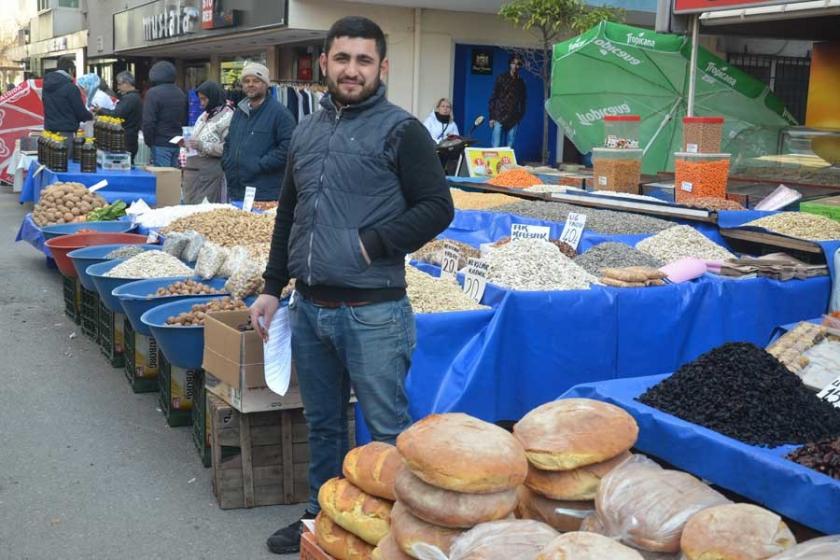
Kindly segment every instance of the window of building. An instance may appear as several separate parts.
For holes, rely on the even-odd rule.
[[[800,123],[804,123],[806,110],[810,72],[810,58],[789,57],[772,55],[728,54],[728,62],[737,66],[742,70],[768,85],[773,92],[784,102],[790,112]]]
[[[38,11],[41,11],[46,10],[50,8],[50,0],[38,0],[37,5]]]
[[[72,8],[79,8],[79,0],[59,0],[58,3],[59,7]]]

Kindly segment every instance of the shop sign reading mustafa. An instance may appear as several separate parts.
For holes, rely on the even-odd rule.
[[[184,4],[179,0],[172,4],[164,3],[160,11],[142,18],[145,41],[164,39],[192,33],[196,30],[199,13],[198,9],[193,6]]]

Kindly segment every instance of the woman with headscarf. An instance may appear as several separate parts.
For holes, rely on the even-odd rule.
[[[182,188],[183,204],[200,204],[206,196],[208,202],[222,202],[224,195],[224,173],[221,166],[221,159],[225,141],[233,114],[233,110],[227,103],[225,91],[220,84],[207,80],[196,89],[201,105],[204,110],[195,123],[191,137],[183,141],[183,145],[193,154],[188,156],[183,175]]]
[[[86,107],[90,110],[95,108],[109,110],[113,110],[115,106],[114,100],[104,90],[99,76],[95,73],[89,73],[77,78],[77,84],[86,92]]]

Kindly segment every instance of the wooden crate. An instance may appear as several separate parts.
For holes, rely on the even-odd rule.
[[[65,314],[77,324],[81,324],[81,285],[77,278],[72,279],[62,276],[62,288]]]
[[[158,346],[154,338],[141,335],[134,330],[129,320],[125,317],[124,322],[124,372],[131,388],[134,393],[142,393],[155,392],[159,390],[158,378],[160,366]]]
[[[294,409],[244,414],[218,399],[211,399],[210,404],[213,489],[221,508],[226,509],[272,505],[307,502],[309,494],[308,473],[309,450],[308,445],[308,433],[302,409]],[[349,437],[351,445],[355,440],[352,408],[349,416],[351,420]]]

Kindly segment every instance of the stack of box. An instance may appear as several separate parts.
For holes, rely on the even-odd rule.
[[[124,321],[124,363],[126,377],[134,393],[156,392],[159,388],[158,378],[160,367],[158,346],[154,338],[138,334],[132,327],[127,317]]]
[[[296,503],[308,499],[308,436],[299,389],[293,369],[291,382],[287,394],[281,397],[266,386],[262,338],[253,330],[240,331],[237,327],[248,322],[248,311],[232,311],[209,314],[205,322],[204,368],[213,474],[214,492],[222,509]],[[355,440],[352,406],[347,414],[351,421],[349,438],[351,447]]]

